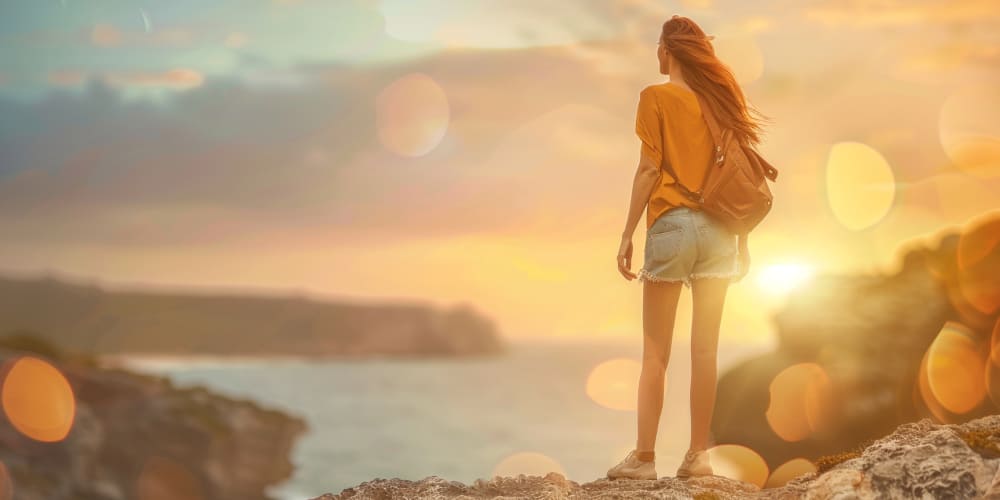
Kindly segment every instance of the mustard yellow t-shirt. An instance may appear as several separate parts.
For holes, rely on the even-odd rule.
[[[650,196],[647,206],[647,229],[667,210],[680,206],[686,206],[697,209],[698,205],[684,196],[676,186],[675,181],[665,169],[667,162],[671,165],[683,184],[692,191],[698,191],[701,187],[713,153],[714,141],[701,113],[701,108],[696,95],[686,88],[667,82],[648,86],[641,91],[637,110],[635,131],[642,141],[642,151],[654,158],[660,166],[660,176]]]

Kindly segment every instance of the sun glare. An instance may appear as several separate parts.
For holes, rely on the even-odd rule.
[[[813,273],[813,269],[808,265],[793,263],[786,264],[776,264],[768,266],[762,269],[757,278],[757,283],[760,288],[768,293],[777,294],[784,294],[798,286],[811,277]]]

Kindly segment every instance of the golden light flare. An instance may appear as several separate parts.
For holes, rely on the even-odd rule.
[[[1000,212],[989,217],[972,222],[960,233],[957,251],[958,283],[962,299],[981,313],[991,316],[1000,309]]]
[[[777,374],[769,385],[770,399],[765,415],[770,428],[782,439],[791,442],[803,440],[815,433],[824,430],[829,424],[828,420],[833,408],[832,384],[826,372],[820,365],[810,362],[793,364]]]
[[[964,171],[983,178],[1000,176],[1000,119],[1000,94],[994,85],[978,83],[966,85],[954,91],[942,104],[939,119],[939,134],[941,145],[955,166]]]
[[[959,323],[947,322],[926,352],[921,375],[926,377],[926,390],[921,392],[928,407],[934,411],[935,403],[947,411],[957,414],[967,413],[977,407],[983,400],[986,394],[986,383],[984,375],[988,353],[979,349],[973,333]]]
[[[827,199],[831,210],[838,221],[845,227],[852,230],[860,230],[865,229],[877,223],[887,214],[895,199],[896,189],[894,173],[881,153],[864,143],[849,141],[834,144],[829,151],[826,166],[826,177]]]
[[[22,356],[13,361],[3,380],[1,400],[4,412],[14,428],[26,436],[38,441],[49,442],[59,441],[67,436],[73,424],[75,413],[75,400],[72,388],[67,380],[57,368],[45,360],[32,356]]]
[[[787,461],[773,470],[767,480],[764,486],[766,488],[771,488],[783,486],[789,481],[799,476],[815,472],[818,470],[815,464],[806,458],[799,457]]]
[[[375,120],[378,139],[386,149],[402,156],[416,157],[426,154],[432,150],[441,142],[448,128],[450,116],[449,102],[444,91],[432,77],[422,73],[412,73],[398,79],[385,87],[375,98]]]
[[[542,453],[534,452],[519,452],[507,456],[496,465],[492,473],[493,477],[499,476],[504,477],[515,477],[520,474],[524,474],[528,476],[544,476],[550,472],[556,472],[565,476],[566,474],[564,468],[554,459]]]
[[[742,85],[748,84],[758,79],[762,76],[764,69],[763,53],[754,36],[748,33],[732,35],[719,35],[711,42],[718,58],[724,62],[732,71],[738,82]]]
[[[637,410],[637,398],[639,377],[641,373],[641,363],[635,359],[625,358],[617,358],[602,362],[592,369],[586,382],[586,393],[595,403],[608,408],[620,410]]]
[[[758,273],[756,281],[759,288],[767,293],[776,294],[784,294],[799,286],[809,280],[814,275],[814,269],[810,266],[799,263],[786,263],[784,264],[773,264],[765,267]]]
[[[714,446],[708,449],[709,459],[714,475],[727,477],[751,483],[763,488],[769,475],[769,469],[766,462],[759,454],[748,447],[736,444],[723,444]]]
[[[204,486],[200,478],[183,464],[175,460],[163,456],[153,455],[146,460],[135,484],[136,490],[136,499],[141,500],[161,500],[174,499],[197,500],[206,498]]]

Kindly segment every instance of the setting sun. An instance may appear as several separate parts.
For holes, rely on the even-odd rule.
[[[812,267],[804,264],[794,263],[787,263],[785,264],[774,264],[763,268],[758,275],[757,280],[757,286],[766,292],[773,294],[782,294],[786,293],[812,277],[814,271]]]

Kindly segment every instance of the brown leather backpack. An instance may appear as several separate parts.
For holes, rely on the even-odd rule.
[[[671,166],[667,164],[667,169],[684,195],[696,203],[709,215],[720,221],[737,234],[746,235],[762,221],[771,209],[773,197],[765,178],[775,182],[778,171],[752,147],[738,140],[734,140],[732,130],[728,129],[720,132],[718,124],[702,96],[696,94],[705,120],[715,143],[714,156],[705,174],[702,190],[693,192],[681,184]]]

